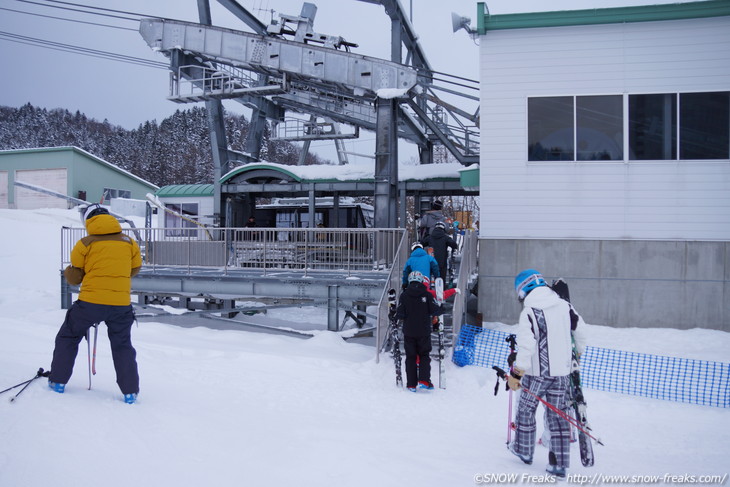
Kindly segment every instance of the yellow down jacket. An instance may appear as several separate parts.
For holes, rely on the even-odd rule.
[[[85,221],[86,227],[89,234],[77,242],[71,252],[71,265],[63,272],[70,284],[78,284],[80,279],[81,287],[78,300],[96,304],[124,306],[130,304],[131,278],[139,272],[142,264],[139,246],[133,239],[121,233],[121,227],[116,218],[108,214],[100,214]]]

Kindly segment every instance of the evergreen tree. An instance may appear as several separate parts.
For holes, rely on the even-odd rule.
[[[158,124],[156,120],[147,121],[139,125],[137,129],[129,130],[113,125],[106,119],[102,122],[89,118],[78,110],[74,113],[62,108],[47,110],[28,103],[18,108],[0,106],[0,150],[68,146],[75,146],[157,185],[213,183],[213,162],[206,108],[197,106],[176,112]],[[297,164],[301,148],[288,142],[270,141],[270,132],[266,130],[262,146],[261,157],[266,160],[284,164]],[[243,116],[225,114],[225,128],[229,150],[242,151],[249,128],[249,121]],[[306,164],[321,163],[320,159],[310,153],[306,159]]]

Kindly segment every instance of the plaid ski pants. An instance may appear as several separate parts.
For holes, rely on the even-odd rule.
[[[536,424],[535,415],[539,403],[537,399],[526,393],[521,393],[517,409],[516,432],[514,448],[518,453],[532,458],[535,450]],[[569,376],[543,377],[525,375],[521,381],[522,386],[534,394],[544,399],[564,412],[569,406],[566,399],[566,391],[569,386]],[[545,426],[551,433],[550,450],[555,454],[558,467],[568,468],[570,461],[570,424],[551,409],[546,408],[546,416],[547,422]]]

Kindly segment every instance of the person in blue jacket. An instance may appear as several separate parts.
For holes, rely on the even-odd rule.
[[[420,272],[424,277],[423,284],[428,289],[430,288],[431,276],[435,279],[440,276],[438,263],[435,258],[427,253],[420,242],[415,242],[411,247],[411,255],[404,266],[402,280],[402,290],[408,286],[408,277],[411,272],[416,271]]]

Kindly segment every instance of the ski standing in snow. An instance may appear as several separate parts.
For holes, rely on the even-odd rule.
[[[406,386],[409,391],[416,392],[417,387],[424,390],[432,390],[430,355],[432,348],[431,339],[432,319],[442,313],[442,307],[435,302],[434,298],[423,284],[424,276],[418,271],[414,271],[409,274],[409,284],[401,294],[397,306],[396,317],[403,322],[404,345],[406,356],[405,362],[406,368]]]
[[[443,318],[440,316],[436,317],[437,322],[436,324],[438,336],[439,376],[439,389],[446,389],[445,380],[445,365],[444,361],[445,357],[444,328]],[[444,300],[444,283],[441,277],[435,279],[436,297],[436,304],[439,306],[443,306]]]
[[[83,220],[89,235],[76,242],[71,254],[71,264],[64,271],[65,278],[72,285],[81,285],[79,296],[68,311],[56,336],[51,369],[48,385],[54,392],[63,393],[71,376],[80,341],[87,335],[91,326],[104,321],[107,326],[117,381],[125,402],[131,404],[136,401],[139,390],[139,378],[135,350],[131,341],[131,328],[135,319],[131,301],[131,278],[138,273],[142,264],[139,246],[133,239],[123,234],[119,222],[104,208],[96,203],[85,208]]]
[[[519,273],[515,279],[515,289],[523,307],[518,324],[517,337],[518,348],[511,374],[508,378],[508,385],[513,390],[524,389],[518,401],[515,439],[509,446],[510,451],[527,464],[532,464],[535,447],[536,431],[535,413],[540,402],[548,407],[547,416],[547,426],[551,433],[549,461],[545,471],[559,478],[565,478],[570,464],[570,418],[563,412],[570,407],[567,396],[572,368],[573,346],[580,355],[585,347],[583,335],[584,324],[582,319],[570,304],[549,287],[541,274],[532,268]]]
[[[402,380],[401,357],[400,332],[396,315],[397,306],[395,289],[391,288],[388,292],[389,320],[389,328],[388,339],[390,344],[392,356],[394,361],[396,378],[396,385],[402,388],[403,384]]]

